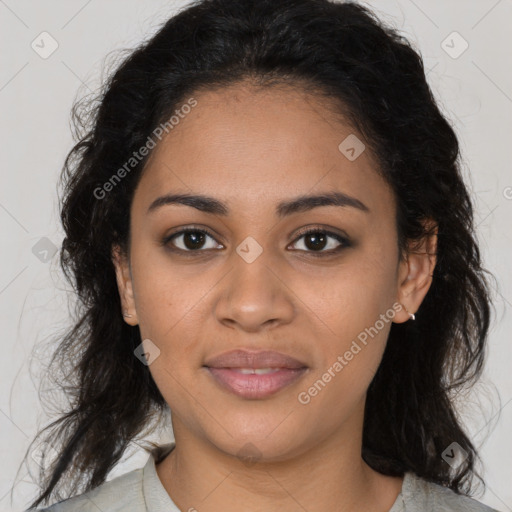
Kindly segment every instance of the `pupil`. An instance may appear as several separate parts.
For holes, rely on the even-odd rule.
[[[307,236],[305,242],[308,249],[316,249],[323,248],[325,244],[326,238],[324,234],[320,233],[312,233]],[[309,241],[313,241],[310,245]]]
[[[200,232],[188,232],[184,234],[184,240],[185,246],[189,249],[195,249],[201,246],[204,241],[204,234]],[[192,243],[189,243],[190,240],[192,240]]]

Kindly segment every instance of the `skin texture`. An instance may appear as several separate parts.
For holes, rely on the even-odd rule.
[[[363,415],[366,392],[383,355],[391,321],[307,404],[301,404],[296,397],[311,386],[349,349],[353,340],[395,304],[402,303],[409,312],[416,312],[430,287],[435,260],[435,238],[428,239],[404,261],[399,258],[395,220],[396,206],[392,191],[376,171],[376,164],[368,148],[352,162],[337,147],[350,134],[359,134],[333,114],[333,105],[300,89],[282,86],[264,90],[244,82],[227,88],[195,94],[198,105],[156,146],[135,193],[131,209],[131,244],[128,258],[114,247],[113,256],[123,309],[132,316],[125,321],[139,326],[143,340],[149,338],[161,352],[148,368],[171,410],[176,447],[157,467],[159,479],[180,509],[205,511],[234,510],[258,511],[389,510],[400,491],[403,480],[375,472],[361,458]],[[277,350],[305,362],[310,369],[300,380],[265,399],[246,400],[220,388],[202,366],[207,358],[238,348]],[[274,211],[278,203],[298,196],[340,191],[358,199],[368,207],[368,213],[352,207],[324,206],[279,218]],[[208,214],[186,205],[166,205],[148,214],[147,209],[157,197],[169,193],[205,194],[225,203],[230,215]],[[210,229],[216,238],[205,237],[203,245],[190,256],[174,253],[160,243],[164,237],[191,226]],[[314,257],[341,245],[331,236],[316,250],[298,230],[310,226],[347,236],[352,244],[330,256]],[[250,235],[264,250],[251,264],[244,260],[235,249]],[[256,449],[256,460],[249,464],[238,456]],[[403,308],[391,320],[398,323],[410,320]],[[176,237],[173,246],[186,250],[184,236]]]

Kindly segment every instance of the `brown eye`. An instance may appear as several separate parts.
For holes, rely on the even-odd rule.
[[[194,228],[194,229],[189,228],[173,234],[164,240],[164,245],[168,245],[170,243],[178,250],[186,252],[197,252],[203,249],[214,249],[219,247],[212,235],[207,230]],[[212,243],[209,239],[213,241]]]
[[[351,245],[348,239],[338,234],[316,228],[317,229],[310,229],[302,233],[295,241],[295,245],[300,245],[295,249],[307,252],[325,253],[329,254],[337,252],[343,248]],[[304,239],[302,243],[297,242]]]

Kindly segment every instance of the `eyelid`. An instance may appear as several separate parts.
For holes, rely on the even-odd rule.
[[[317,251],[309,250],[295,249],[295,251],[316,256],[326,255],[332,255],[336,254],[345,248],[353,246],[351,240],[347,235],[332,231],[328,228],[320,226],[307,226],[295,234],[295,238],[291,243],[292,246],[299,240],[308,234],[319,233],[323,233],[328,237],[333,238],[339,243],[338,247],[328,250],[321,250]],[[178,229],[177,231],[165,236],[161,244],[166,247],[173,238],[191,232],[199,232],[208,236],[220,245],[224,245],[217,240],[217,235],[207,228],[194,225],[190,225]],[[215,250],[219,250],[218,248],[210,249],[184,250],[173,246],[172,251],[184,254],[191,255],[194,253],[203,253]]]
[[[297,251],[315,255],[325,255],[334,254],[338,253],[341,249],[352,246],[352,242],[348,236],[343,234],[332,231],[328,228],[320,226],[308,226],[308,227],[301,229],[296,235],[292,245],[305,236],[309,234],[322,233],[330,237],[335,239],[340,245],[334,249],[329,250],[325,251],[325,250],[316,251],[308,250],[310,251],[299,250]]]
[[[207,228],[193,225],[189,225],[181,228],[164,237],[161,243],[164,246],[168,245],[174,238],[187,233],[192,232],[199,232],[205,234],[211,238],[220,245],[223,244],[217,240],[217,235]],[[175,247],[174,246],[172,250],[182,253],[207,252],[203,249],[199,249],[195,251],[191,250],[185,250]]]

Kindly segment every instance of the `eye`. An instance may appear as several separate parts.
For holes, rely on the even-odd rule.
[[[293,244],[299,246],[294,249],[316,256],[327,256],[338,252],[347,247],[351,246],[349,239],[339,234],[320,228],[308,228],[300,233]],[[189,227],[165,237],[162,241],[162,245],[168,246],[171,251],[184,253],[203,252],[205,250],[218,249],[224,247],[217,243],[213,234],[204,228]]]
[[[329,255],[341,251],[343,248],[351,246],[350,241],[345,237],[339,234],[335,233],[319,228],[309,228],[301,233],[294,243],[298,245],[295,249],[311,253],[315,256]],[[298,243],[296,242],[303,240],[302,242]],[[315,252],[320,254],[314,254]]]
[[[177,248],[176,251],[191,252],[197,252],[203,249],[215,249],[223,246],[216,243],[214,236],[208,231],[202,228],[186,228],[167,237],[162,241],[163,245],[169,245],[169,243]],[[207,243],[208,239],[212,240],[213,242]],[[175,250],[173,247],[171,250]]]

